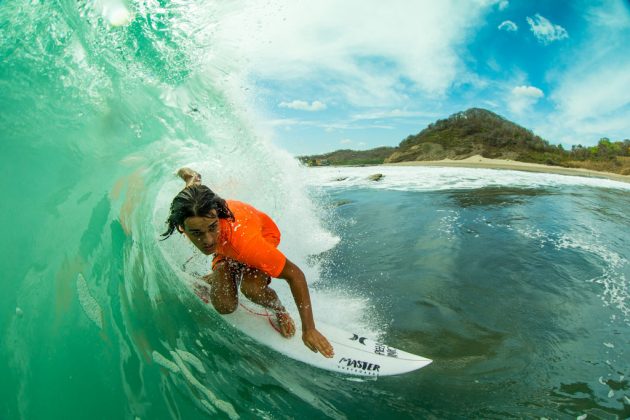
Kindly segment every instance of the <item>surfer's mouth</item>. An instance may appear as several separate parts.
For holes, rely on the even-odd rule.
[[[205,253],[209,254],[214,253],[215,249],[215,247],[213,246],[203,246],[202,249]]]

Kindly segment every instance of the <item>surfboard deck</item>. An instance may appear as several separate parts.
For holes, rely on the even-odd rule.
[[[359,333],[351,333],[320,321],[317,322],[317,328],[333,345],[335,354],[333,358],[326,358],[320,354],[313,352],[305,346],[301,339],[299,319],[294,319],[296,326],[296,335],[290,338],[285,338],[276,330],[272,324],[275,317],[264,309],[247,302],[240,304],[235,312],[223,316],[226,322],[258,342],[291,358],[325,370],[357,376],[371,377],[395,375],[406,373],[419,369],[431,363],[430,359],[409,353],[393,347],[372,340]]]

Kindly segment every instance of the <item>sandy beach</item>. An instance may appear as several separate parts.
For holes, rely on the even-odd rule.
[[[508,160],[483,158],[480,154],[465,159],[459,160],[455,160],[447,159],[435,161],[413,161],[383,164],[387,166],[430,166],[453,167],[500,169],[515,170],[533,172],[541,172],[557,174],[589,177],[604,178],[623,182],[630,183],[630,176],[578,168],[568,168]]]

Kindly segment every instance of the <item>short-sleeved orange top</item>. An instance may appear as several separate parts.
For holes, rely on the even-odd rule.
[[[224,258],[229,258],[258,269],[273,277],[278,277],[284,268],[287,258],[277,249],[281,236],[279,229],[270,217],[248,204],[234,200],[226,200],[228,207],[233,213],[235,220],[219,219],[220,231],[217,248],[213,262],[213,266]]]

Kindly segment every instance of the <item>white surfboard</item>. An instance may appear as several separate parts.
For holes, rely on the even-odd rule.
[[[316,367],[345,374],[370,377],[394,375],[405,373],[421,368],[431,363],[430,359],[403,351],[372,340],[364,336],[359,332],[353,333],[344,331],[331,325],[318,321],[317,328],[329,341],[334,348],[334,357],[329,359],[308,349],[302,341],[300,332],[301,328],[299,320],[294,318],[296,325],[296,336],[289,338],[282,337],[274,326],[275,317],[262,308],[247,301],[241,303],[235,312],[223,316],[228,323],[257,341],[291,358]]]

